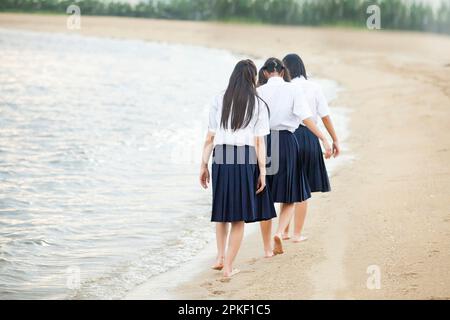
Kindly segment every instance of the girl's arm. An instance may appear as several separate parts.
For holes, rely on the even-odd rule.
[[[259,166],[260,175],[258,179],[257,191],[256,192],[257,194],[263,191],[266,185],[266,152],[265,141],[263,136],[259,137],[255,137],[255,149],[257,157],[258,166]]]
[[[307,101],[302,91],[297,89],[296,87],[294,99],[293,113],[298,116],[303,122],[307,128],[321,140],[325,150],[325,158],[328,159],[331,157],[331,148],[327,140],[320,130],[316,125],[312,118],[312,114]]]
[[[334,126],[333,124],[330,116],[326,116],[322,118],[322,121],[328,132],[331,137],[332,137],[333,141],[333,145],[332,149],[334,157],[335,157],[339,156],[340,152],[340,148],[337,135],[335,131]]]
[[[266,148],[265,144],[264,137],[255,137],[255,146],[257,157],[259,169],[260,173],[266,175]]]
[[[306,127],[321,140],[325,150],[325,158],[328,159],[330,158],[332,154],[332,150],[326,138],[321,131],[316,125],[312,119],[311,117],[302,120]]]
[[[205,140],[203,148],[201,165],[200,172],[200,176],[199,178],[201,186],[206,189],[207,188],[210,181],[210,176],[208,166],[209,159],[211,155],[214,145],[214,135],[212,132],[208,132],[208,133]]]

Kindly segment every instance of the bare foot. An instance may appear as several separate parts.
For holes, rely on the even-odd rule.
[[[215,270],[220,271],[223,269],[223,264],[216,264],[212,266],[211,269]]]
[[[275,235],[274,238],[274,249],[273,251],[274,255],[282,254],[284,253],[283,249],[282,238],[280,235]]]
[[[265,258],[270,258],[274,256],[273,250],[272,249],[265,251],[264,259]]]
[[[226,279],[228,279],[234,276],[240,272],[240,270],[238,269],[232,269],[232,271],[231,272],[227,271],[224,272],[223,277]]]
[[[221,270],[223,269],[224,265],[224,258],[217,258],[216,262],[215,263],[211,268],[211,269],[220,271]]]
[[[282,240],[289,240],[290,238],[290,237],[289,233],[283,233],[282,238]]]
[[[299,243],[307,240],[308,238],[305,236],[301,236],[303,235],[298,236],[294,235],[292,239],[293,242],[295,243]]]

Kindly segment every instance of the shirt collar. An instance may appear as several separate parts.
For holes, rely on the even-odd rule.
[[[293,82],[297,82],[306,81],[306,79],[302,76],[298,77],[297,77],[291,80]]]
[[[274,76],[274,77],[269,78],[267,82],[268,84],[272,84],[284,82],[284,79],[283,78],[278,76]]]

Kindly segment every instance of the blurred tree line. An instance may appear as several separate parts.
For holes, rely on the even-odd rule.
[[[71,4],[77,4],[81,9],[82,15],[110,15],[167,19],[240,21],[292,25],[341,25],[365,27],[368,16],[366,12],[368,5],[378,4],[381,9],[381,28],[386,29],[392,29],[425,31],[450,34],[450,0],[442,0],[440,7],[434,10],[432,6],[412,0],[408,1],[400,0],[143,0],[136,4],[132,4],[118,0],[107,1],[101,0],[0,0],[0,11],[48,12],[65,13],[67,7]]]

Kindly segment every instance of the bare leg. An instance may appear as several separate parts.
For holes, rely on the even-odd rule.
[[[292,217],[294,213],[295,204],[293,203],[282,203],[280,207],[279,225],[276,233],[280,236],[289,224]]]
[[[263,240],[265,257],[268,258],[273,256],[273,251],[271,243],[272,222],[272,220],[266,220],[268,221],[264,221],[260,222],[260,227]]]
[[[283,240],[287,240],[290,239],[289,232],[290,227],[290,223],[289,223],[283,232],[282,237]]]
[[[228,246],[227,251],[225,256],[223,272],[224,272],[224,277],[229,277],[237,272],[233,268],[233,263],[241,245],[244,233],[244,221],[238,222],[233,222],[231,228],[230,236],[228,242]]]
[[[280,211],[278,228],[275,236],[274,237],[274,254],[281,254],[283,253],[282,242],[282,234],[290,222],[294,213],[295,204],[293,203],[283,203],[280,207]]]
[[[296,203],[295,206],[295,220],[294,233],[293,240],[294,242],[298,242],[302,241],[302,240],[301,236],[306,216],[307,210],[307,201],[302,201],[304,202]]]
[[[216,223],[216,233],[217,253],[217,257],[215,263],[212,268],[213,269],[218,270],[222,270],[224,261],[226,244],[227,237],[228,233],[229,225],[228,223]]]

